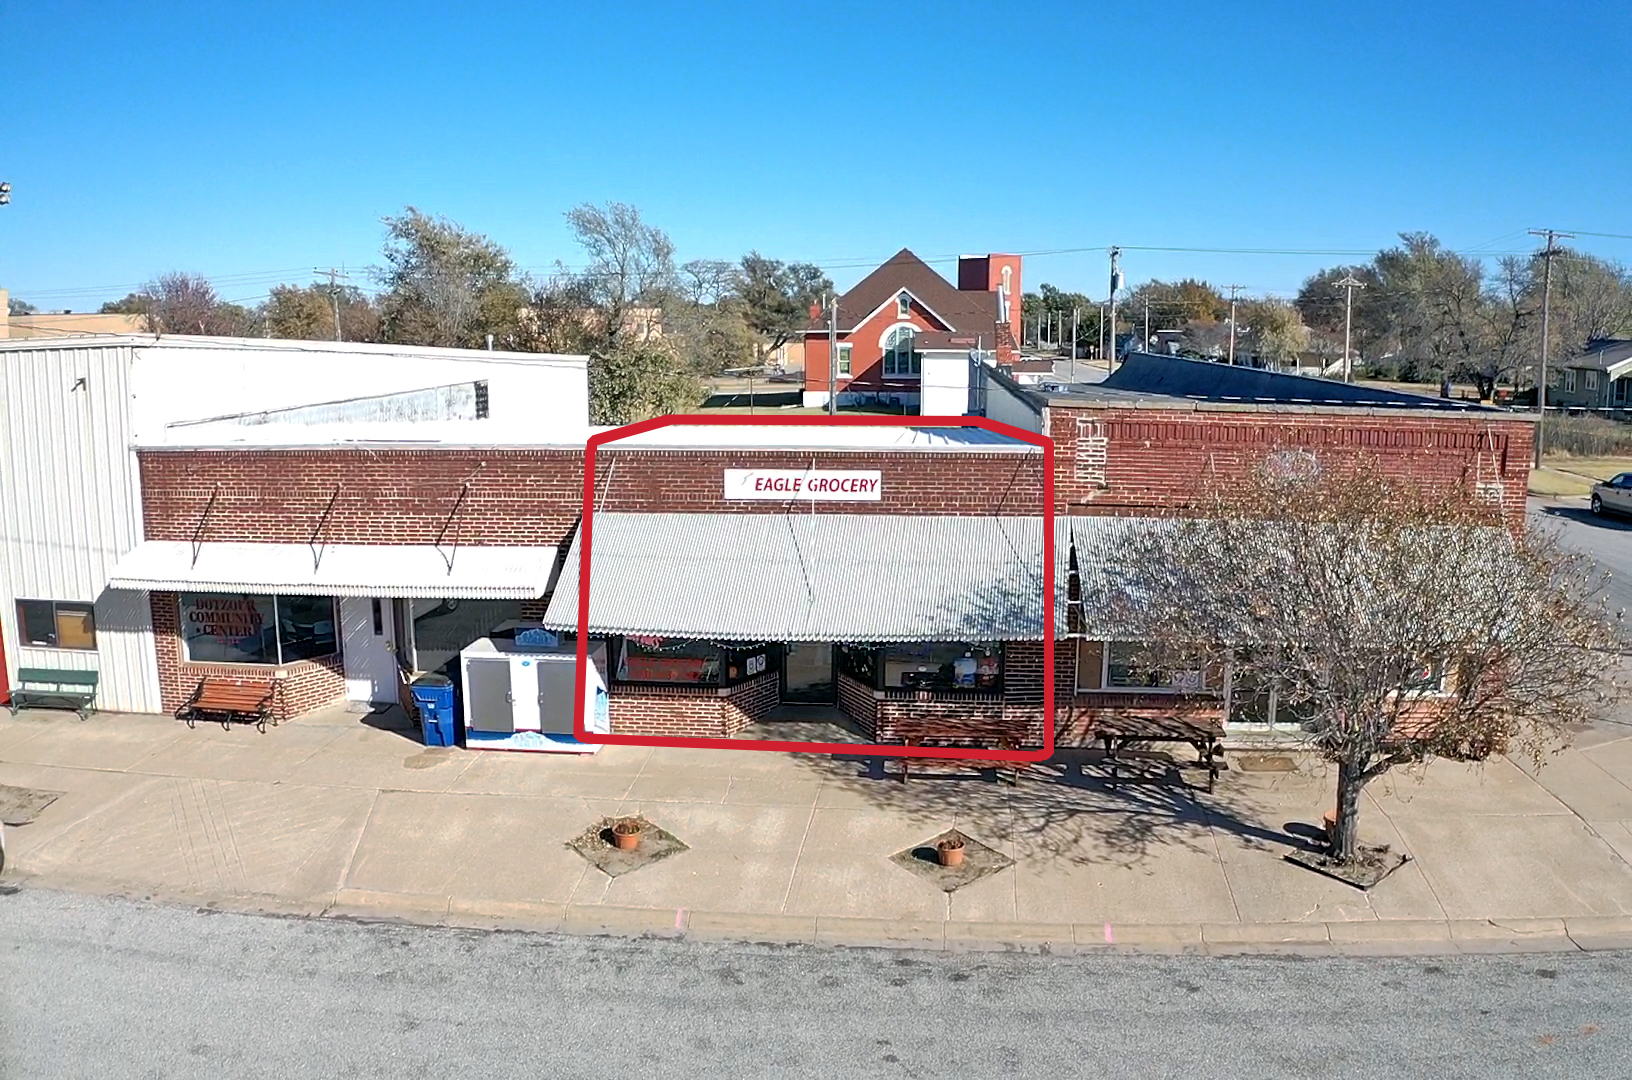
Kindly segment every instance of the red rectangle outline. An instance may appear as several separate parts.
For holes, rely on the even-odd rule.
[[[585,679],[576,679],[573,736],[581,742],[609,745],[669,746],[695,748],[811,752],[869,756],[987,760],[1044,761],[1053,756],[1055,735],[1054,442],[1046,435],[1030,432],[984,417],[857,415],[823,416],[714,416],[706,414],[670,414],[618,427],[591,436],[586,443],[584,463],[584,497],[580,528],[580,556],[576,650],[578,670],[587,671],[590,558],[594,494],[595,459],[599,446],[670,425],[723,426],[846,426],[975,427],[1033,444],[1043,450],[1044,664],[1044,747],[1029,752],[935,747],[917,747],[872,743],[836,743],[696,737],[601,734],[586,731]]]

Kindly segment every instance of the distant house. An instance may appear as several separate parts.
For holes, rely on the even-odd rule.
[[[825,316],[814,318],[804,335],[804,405],[824,405],[835,389],[840,405],[882,400],[917,408],[923,391],[923,335],[938,335],[930,341],[944,345],[952,339],[972,339],[980,351],[992,353],[1000,364],[1013,358],[1020,331],[1021,258],[1015,254],[960,257],[956,287],[907,249],[903,249],[838,299],[837,364],[829,365],[829,329]]]
[[[1547,398],[1548,406],[1594,409],[1632,409],[1632,339],[1603,338],[1589,341],[1581,353],[1565,360],[1549,372]]]

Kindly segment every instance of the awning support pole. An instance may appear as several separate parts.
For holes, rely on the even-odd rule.
[[[200,518],[194,530],[192,538],[192,556],[191,567],[196,567],[196,563],[201,551],[204,532],[222,487],[219,481],[215,486]]]
[[[433,546],[443,558],[447,568],[447,573],[451,576],[458,545],[458,533],[456,527],[459,511],[467,497],[471,486],[470,482],[466,481],[462,485],[454,505]],[[454,529],[454,541],[451,551],[443,553],[442,544],[450,529]]]
[[[313,532],[308,544],[313,553],[313,572],[317,572],[323,552],[326,548],[326,544],[319,545],[319,541],[324,528],[330,520],[334,508],[341,492],[341,485],[337,484],[318,523]]]

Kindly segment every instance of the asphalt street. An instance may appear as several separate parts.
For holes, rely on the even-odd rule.
[[[9,1077],[842,1077],[1019,1076],[1350,1077],[1625,1077],[1632,1058],[1632,955],[1614,953],[1351,959],[944,954],[584,938],[234,915],[29,889],[0,893],[0,1074]]]
[[[1607,592],[1611,608],[1626,610],[1632,618],[1632,517],[1610,516],[1594,517],[1583,500],[1530,501],[1531,520],[1547,528],[1557,529],[1564,544],[1593,557],[1599,567],[1611,574]]]

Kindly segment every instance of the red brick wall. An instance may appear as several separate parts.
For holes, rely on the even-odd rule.
[[[787,513],[787,504],[778,501],[724,500],[721,473],[728,468],[865,470],[878,470],[882,476],[881,500],[876,503],[795,502],[799,512],[854,514],[1034,515],[1042,512],[1042,454],[1036,453],[953,453],[931,452],[861,453],[765,451],[687,451],[617,450],[609,447],[596,454],[596,510],[618,512]]]
[[[974,693],[938,693],[930,691],[884,690],[884,697],[877,702],[877,724],[874,738],[883,743],[899,742],[901,738],[897,724],[905,720],[941,720],[952,724],[960,721],[996,724],[1005,720],[1004,697],[1000,694]]]
[[[145,536],[157,540],[191,540],[209,510],[202,539],[222,541],[309,542],[322,524],[322,538],[333,543],[433,543],[454,518],[443,542],[498,545],[563,545],[579,516],[582,503],[582,452],[566,450],[348,449],[300,450],[249,449],[229,451],[152,451],[140,453]],[[459,496],[466,480],[471,485],[460,505]]]
[[[838,707],[869,736],[876,739],[878,720],[878,703],[873,689],[841,672],[837,676],[836,694]]]
[[[1241,475],[1278,452],[1307,453],[1325,467],[1374,457],[1388,474],[1444,484],[1489,482],[1501,484],[1503,503],[1516,524],[1522,524],[1533,440],[1533,423],[1494,415],[1368,415],[1328,411],[1300,413],[1282,410],[1082,408],[1050,406],[1045,420],[1056,445],[1056,512],[1116,513],[1182,505],[1199,495],[1208,477]]]
[[[614,685],[609,696],[609,716],[613,734],[717,738],[732,736],[773,709],[779,699],[779,676],[775,673],[768,673],[757,678],[722,691],[713,687],[683,687]]]
[[[192,694],[204,677],[223,678],[234,683],[279,683],[273,709],[276,719],[283,720],[345,698],[346,688],[340,655],[311,661],[300,661],[280,666],[190,662],[185,659],[180,633],[179,596],[172,592],[155,592],[150,594],[163,711],[173,714]],[[274,671],[287,671],[286,679],[274,680]]]
[[[780,703],[780,675],[774,672],[768,672],[753,679],[729,688],[723,715],[727,735],[735,735],[753,722],[760,720]]]
[[[321,526],[321,538],[337,543],[432,543],[454,519],[444,542],[499,545],[566,545],[582,506],[582,454],[572,451],[530,450],[245,450],[233,451],[149,451],[140,453],[146,538],[191,541],[203,520],[202,540],[308,543]],[[723,500],[722,475],[726,468],[878,470],[883,476],[882,499],[876,503],[815,503],[818,513],[1035,514],[1042,510],[1041,453],[628,450],[612,446],[597,454],[597,508],[605,511],[786,513],[785,502]],[[465,480],[472,486],[454,514]]]

